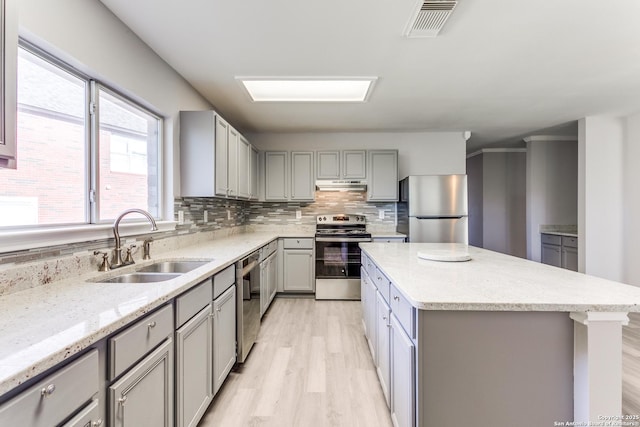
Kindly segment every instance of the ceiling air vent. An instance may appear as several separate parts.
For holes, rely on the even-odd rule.
[[[458,1],[432,1],[421,1],[419,2],[417,11],[409,22],[406,33],[407,37],[436,37],[440,31],[456,6]]]

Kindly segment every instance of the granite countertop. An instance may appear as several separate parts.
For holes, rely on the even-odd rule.
[[[397,287],[415,308],[427,310],[517,311],[540,311],[585,312],[589,311],[640,312],[640,288],[587,275],[487,250],[459,244],[389,243],[360,243],[362,249]],[[417,253],[428,251],[453,251],[457,253],[468,253],[472,260],[464,262],[452,262],[430,261],[418,258]]]
[[[569,237],[573,237],[577,238],[578,236],[577,232],[563,231],[544,231],[540,233],[543,234],[545,234],[562,236]]]
[[[0,297],[0,391],[1,395],[77,353],[179,295],[213,274],[222,270],[248,254],[279,237],[314,237],[305,233],[282,234],[267,232],[255,232],[235,235],[183,248],[175,249],[159,255],[152,254],[154,259],[105,273],[95,271],[66,280],[62,280]],[[95,283],[96,279],[116,276],[158,261],[180,259],[212,260],[207,264],[171,280],[159,283],[137,284]]]

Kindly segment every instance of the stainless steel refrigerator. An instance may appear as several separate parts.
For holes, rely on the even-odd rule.
[[[468,210],[467,175],[417,175],[408,177],[400,181],[400,201],[398,205],[398,218],[397,231],[407,235],[409,242],[440,243],[468,243]]]

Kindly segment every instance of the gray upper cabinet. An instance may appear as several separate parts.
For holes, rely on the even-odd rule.
[[[229,131],[230,125],[219,116],[216,115],[215,122],[215,161],[213,165],[215,170],[215,195],[220,196],[228,196],[228,161]],[[191,165],[187,165],[187,168],[191,169]],[[195,170],[196,176],[199,170]]]
[[[250,199],[250,181],[251,177],[250,164],[251,148],[249,142],[242,136],[240,136],[238,146],[237,166],[238,198],[245,199]]]
[[[249,199],[254,200],[258,199],[259,195],[259,154],[258,150],[254,147],[250,146],[249,170],[250,174],[249,183]]]
[[[347,179],[366,179],[366,150],[346,150],[342,152],[342,178]]]
[[[0,167],[11,168],[16,168],[16,120],[17,102],[16,94],[17,70],[18,24],[18,0],[0,0],[0,40],[0,85]]]
[[[223,118],[212,111],[182,111],[180,115],[180,130],[181,196],[204,197],[217,197],[250,199],[251,174],[251,147],[248,141],[235,129],[226,122]],[[257,178],[256,180],[256,195],[257,193]],[[257,160],[255,166],[257,172]]]
[[[227,186],[228,184],[227,196],[234,198],[238,197],[238,167],[239,155],[240,135],[233,127],[229,127],[228,142],[227,172]]]
[[[367,186],[367,201],[398,201],[398,169],[397,165],[398,159],[398,150],[374,150],[368,152],[368,168],[369,172]]]
[[[315,196],[314,167],[314,152],[299,152],[293,151],[291,155],[291,200],[302,201],[310,201],[314,200]]]
[[[317,157],[317,172],[316,179],[340,179],[340,151],[319,151],[316,153]]]
[[[288,152],[284,151],[273,151],[265,153],[265,201],[288,201],[288,182],[289,178],[288,169]]]
[[[345,150],[343,151],[319,151],[316,153],[317,157],[317,170],[316,179],[366,179],[366,150]]]

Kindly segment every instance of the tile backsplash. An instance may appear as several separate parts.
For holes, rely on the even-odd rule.
[[[184,222],[171,231],[153,234],[154,241],[196,233],[232,229],[244,226],[252,226],[251,229],[289,226],[314,230],[316,216],[321,214],[338,213],[366,215],[369,229],[375,231],[394,231],[396,222],[396,203],[367,203],[365,192],[316,192],[316,200],[312,202],[269,202],[229,200],[216,198],[196,198],[192,197],[176,198],[174,202],[175,219],[178,220],[178,210],[183,212]],[[0,264],[22,263],[42,260],[55,259],[74,254],[113,247],[112,239],[99,240],[51,246],[19,251],[0,253]],[[384,210],[384,219],[379,219],[379,210]],[[301,211],[301,218],[296,220],[296,211]],[[135,236],[141,243],[146,236]],[[204,211],[207,211],[207,222],[204,221]]]

